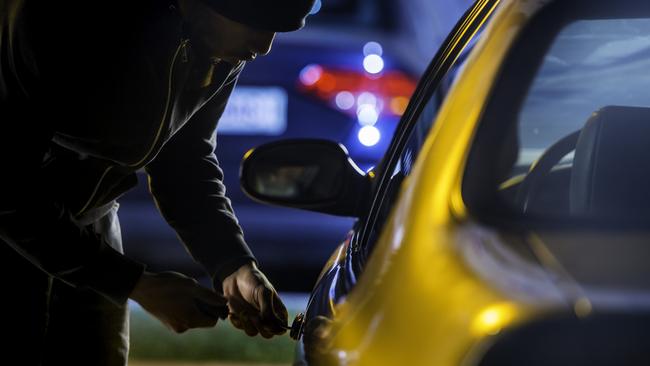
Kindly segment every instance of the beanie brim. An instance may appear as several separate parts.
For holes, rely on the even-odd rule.
[[[311,10],[315,0],[284,0],[280,1],[262,0],[203,0],[206,4],[221,15],[232,20],[246,25],[256,29],[277,32],[291,32],[302,28],[305,24],[305,19]]]

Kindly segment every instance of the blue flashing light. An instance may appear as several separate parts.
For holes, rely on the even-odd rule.
[[[375,54],[371,54],[364,57],[363,64],[364,68],[368,73],[373,74],[378,74],[383,70],[384,66],[384,61],[381,56]]]
[[[371,41],[369,42],[368,42],[364,45],[363,50],[364,56],[367,56],[372,54],[380,56],[382,56],[383,52],[383,48],[382,47],[378,42]]]
[[[377,106],[377,98],[373,93],[369,92],[362,92],[357,98],[357,102],[359,106],[366,105],[366,104],[374,106]]]
[[[379,141],[381,137],[380,131],[376,127],[372,126],[364,126],[359,130],[358,137],[359,141],[365,146],[370,147],[376,145]]]
[[[338,93],[337,94],[335,98],[335,103],[338,108],[344,110],[348,110],[354,106],[355,102],[355,98],[353,94],[351,92],[347,91],[342,91]]]
[[[321,66],[315,64],[311,64],[304,67],[301,71],[299,75],[300,81],[305,85],[310,86],[314,84],[319,80],[322,75],[323,71]]]
[[[379,117],[379,115],[374,105],[366,104],[362,104],[364,105],[360,105],[357,111],[357,115],[359,124],[366,126],[370,125],[370,126],[374,125],[377,121]]]

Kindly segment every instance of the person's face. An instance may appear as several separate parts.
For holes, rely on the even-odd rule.
[[[200,43],[205,52],[211,57],[221,59],[233,63],[240,61],[250,61],[259,55],[265,55],[269,53],[275,36],[275,32],[255,29],[243,24],[229,19],[217,13],[200,1],[194,1],[189,14],[194,35]]]

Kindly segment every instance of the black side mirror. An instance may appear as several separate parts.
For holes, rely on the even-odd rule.
[[[360,208],[364,206],[369,195],[369,180],[350,158],[346,149],[340,144],[326,140],[310,139],[284,140],[263,145],[247,152],[242,162],[240,173],[240,183],[244,192],[252,198],[260,202],[344,216],[358,216]]]

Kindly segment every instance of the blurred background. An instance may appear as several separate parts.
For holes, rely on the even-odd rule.
[[[248,242],[260,262],[260,266],[281,294],[290,310],[290,320],[306,306],[308,295],[324,263],[352,225],[353,219],[258,204],[246,197],[239,187],[239,164],[245,152],[254,146],[280,139],[308,137],[333,140],[345,145],[354,161],[364,170],[370,169],[382,156],[420,76],[451,28],[472,1],[468,0],[317,0],[305,28],[297,32],[278,34],[271,53],[247,65],[219,123],[217,143],[217,156],[224,171],[227,190]],[[131,365],[188,364],[264,364],[291,363],[294,342],[287,336],[266,340],[260,337],[250,338],[221,322],[216,329],[190,331],[182,335],[172,334],[132,303]],[[125,250],[129,256],[147,264],[151,270],[175,270],[207,282],[202,272],[158,213],[148,192],[144,173],[137,187],[120,200],[120,214]]]

